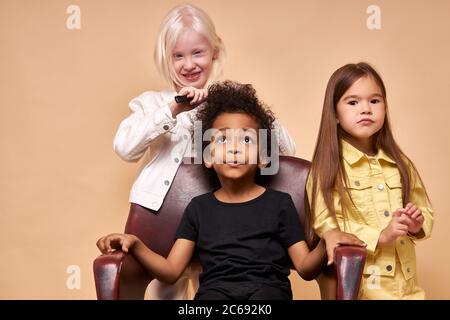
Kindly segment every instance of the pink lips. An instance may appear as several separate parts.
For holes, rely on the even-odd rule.
[[[233,168],[237,168],[241,165],[243,164],[232,162],[227,162],[227,165]]]
[[[372,124],[375,122],[371,119],[369,118],[365,118],[360,120],[359,119],[358,124],[367,125]]]

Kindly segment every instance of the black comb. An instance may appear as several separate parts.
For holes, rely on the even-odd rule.
[[[190,102],[193,98],[194,97],[189,98],[186,96],[177,95],[176,97],[175,95],[175,99],[176,103],[181,104],[185,104]]]

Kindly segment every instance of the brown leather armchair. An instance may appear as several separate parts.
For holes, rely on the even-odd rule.
[[[215,187],[200,164],[189,164],[183,163],[179,168],[175,178],[162,206],[158,212],[150,210],[135,204],[131,205],[129,215],[124,232],[136,235],[150,248],[163,256],[167,256],[174,242],[174,235],[185,208],[193,197],[211,191]],[[94,262],[94,273],[97,295],[97,299],[143,299],[147,287],[152,278],[132,255],[119,251],[97,257]],[[358,295],[360,282],[365,261],[365,249],[351,246],[337,247],[334,266],[330,268],[325,266],[321,275],[316,279],[319,284],[322,299],[356,299]],[[264,185],[290,194],[297,209],[301,222],[305,226],[305,185],[310,166],[310,162],[295,157],[281,156],[278,174],[271,176],[265,176],[260,182]]]

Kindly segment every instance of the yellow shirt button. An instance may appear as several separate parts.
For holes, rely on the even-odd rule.
[[[386,268],[386,269],[388,272],[392,271],[392,266],[391,265],[387,265]]]

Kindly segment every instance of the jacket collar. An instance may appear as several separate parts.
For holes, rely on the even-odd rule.
[[[342,155],[344,159],[348,164],[353,165],[355,164],[363,158],[366,157],[366,158],[370,157],[368,156],[359,150],[351,144],[345,140],[341,138],[342,151]],[[379,148],[375,158],[384,160],[391,163],[395,164],[396,163],[392,158],[387,155],[383,149]]]

